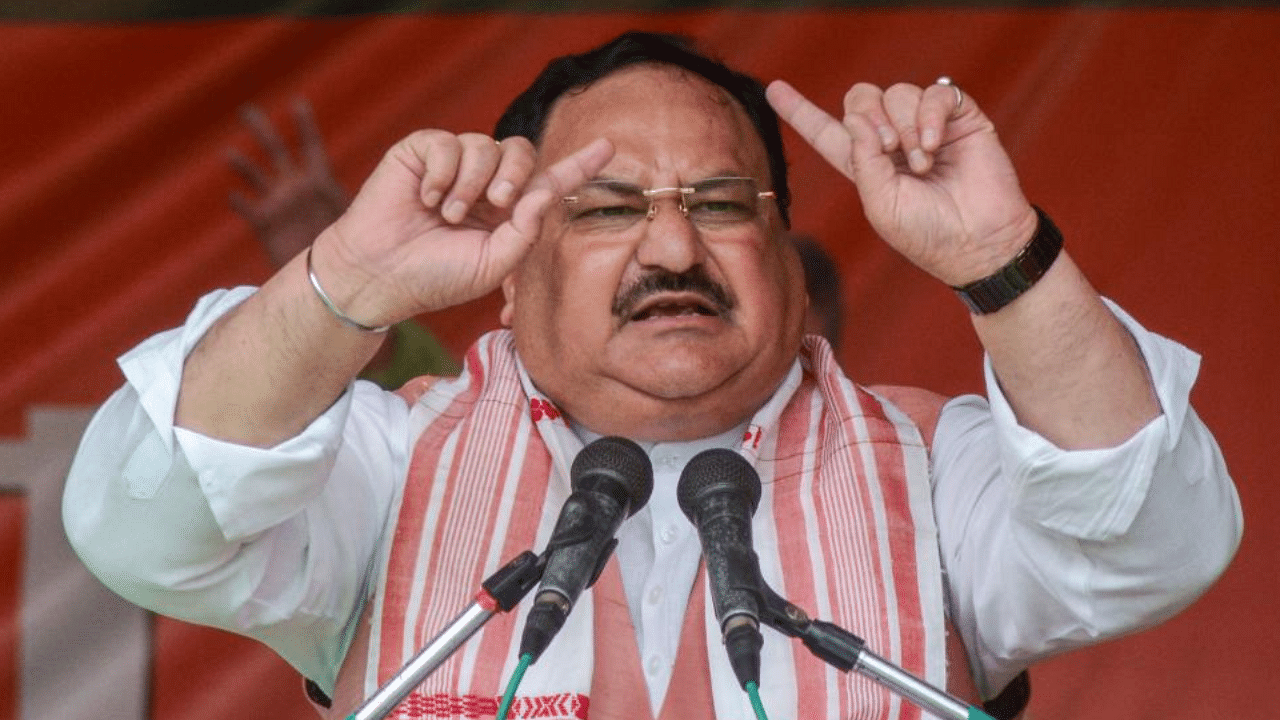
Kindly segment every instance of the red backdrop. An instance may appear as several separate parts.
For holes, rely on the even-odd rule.
[[[1160,628],[1049,662],[1034,670],[1033,717],[1187,720],[1203,717],[1271,718],[1266,688],[1279,665],[1280,614],[1271,611],[1279,533],[1269,514],[1280,499],[1267,469],[1277,398],[1277,229],[1280,225],[1280,81],[1280,13],[1269,10],[935,10],[693,11],[659,14],[453,14],[314,19],[259,18],[162,23],[0,24],[0,404],[1,471],[0,538],[0,719],[20,717],[23,621],[13,607],[35,602],[14,564],[33,561],[22,495],[30,486],[11,458],[42,454],[55,482],[70,456],[75,436],[35,451],[29,421],[40,408],[82,408],[100,403],[122,380],[113,358],[143,338],[180,322],[196,298],[211,287],[260,282],[270,273],[267,258],[225,201],[236,180],[223,162],[223,147],[250,143],[235,114],[243,103],[258,102],[282,122],[293,95],[311,99],[343,182],[353,188],[391,142],[418,126],[488,130],[504,105],[550,57],[633,27],[690,33],[729,62],[764,78],[784,77],[833,112],[852,81],[923,83],[948,73],[988,110],[1015,159],[1028,195],[1054,215],[1072,254],[1099,287],[1149,325],[1205,354],[1195,405],[1217,433],[1245,504],[1246,534],[1239,556],[1222,581],[1191,609]],[[789,134],[797,229],[816,234],[838,259],[849,309],[842,362],[857,380],[924,385],[948,393],[979,390],[979,350],[959,302],[886,249],[869,232],[848,184]],[[249,640],[158,619],[149,640],[143,713],[156,720],[307,716],[296,675]],[[425,319],[455,352],[497,321],[493,297]],[[70,663],[83,649],[61,647]]]

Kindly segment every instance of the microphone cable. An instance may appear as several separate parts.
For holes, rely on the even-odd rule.
[[[760,697],[758,685],[755,681],[748,681],[744,687],[747,693],[757,720],[767,720],[767,716]]]
[[[526,652],[520,656],[517,666],[514,670],[501,701],[496,716],[496,720],[506,720],[516,692],[528,668],[534,660],[533,654]]]
[[[531,653],[524,653],[521,657],[510,679],[495,716],[495,720],[507,720],[515,694],[528,668],[532,663],[534,658]],[[755,715],[756,720],[768,720],[767,715],[760,697],[758,685],[750,680],[745,688]]]

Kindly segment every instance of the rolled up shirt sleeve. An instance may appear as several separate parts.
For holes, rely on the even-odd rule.
[[[1149,332],[1114,304],[1109,306],[1134,337],[1147,365],[1163,413],[1120,445],[1107,449],[1065,451],[1018,423],[988,364],[986,368],[987,399],[963,395],[944,406],[933,442],[935,504],[953,619],[965,642],[980,690],[987,696],[997,693],[1018,673],[1039,659],[1162,622],[1198,598],[1226,568],[1238,545],[1242,529],[1241,507],[1217,443],[1188,403],[1199,366],[1199,356],[1179,344]]]
[[[407,409],[402,399],[358,381],[304,431],[270,449],[239,446],[174,426],[173,419],[185,357],[217,319],[251,294],[252,287],[211,293],[199,302],[184,326],[152,337],[119,359],[127,383],[110,397],[90,422],[69,473],[63,500],[63,517],[69,540],[89,568],[109,587],[129,600],[160,613],[248,635],[269,644],[303,674],[331,690],[364,596],[397,478],[403,477],[408,441],[394,429],[406,427]]]

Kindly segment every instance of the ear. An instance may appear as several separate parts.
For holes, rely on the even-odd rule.
[[[504,298],[504,304],[500,312],[499,319],[502,326],[507,328],[511,327],[515,311],[516,279],[516,272],[513,271],[504,278],[501,285]]]

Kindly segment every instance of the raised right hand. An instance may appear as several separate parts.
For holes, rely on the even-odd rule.
[[[555,201],[595,175],[612,158],[613,146],[599,139],[549,167],[537,172],[536,149],[524,138],[514,136],[499,143],[480,133],[454,134],[440,130],[420,130],[403,139],[388,151],[353,200],[347,211],[314,242],[312,265],[329,295],[347,315],[367,325],[382,325],[468,301],[495,289],[538,237],[545,212]]]

